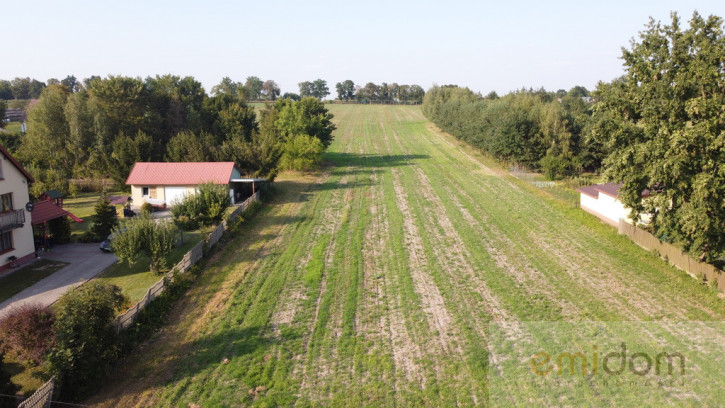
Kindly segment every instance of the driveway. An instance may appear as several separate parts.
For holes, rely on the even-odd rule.
[[[13,307],[25,304],[38,303],[46,306],[53,303],[68,290],[89,280],[117,261],[116,255],[99,251],[99,243],[75,244],[56,245],[51,252],[43,253],[41,257],[69,263],[68,265],[30,287],[17,294],[4,302],[0,303],[0,318]]]

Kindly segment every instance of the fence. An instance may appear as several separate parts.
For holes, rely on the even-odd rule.
[[[46,408],[50,407],[52,395],[54,388],[55,380],[56,379],[52,378],[38,389],[35,393],[25,400],[21,402],[18,406],[18,408]]]
[[[719,291],[725,292],[725,273],[721,270],[709,264],[700,262],[691,258],[689,255],[673,245],[661,241],[651,234],[644,230],[628,223],[624,220],[620,218],[618,230],[620,234],[626,235],[634,242],[638,245],[648,250],[655,250],[659,255],[678,268],[683,270],[697,279],[716,285]]]
[[[221,238],[226,230],[226,226],[240,216],[253,202],[258,201],[260,197],[260,193],[256,192],[235,209],[208,237],[206,241],[200,242],[184,255],[182,259],[173,267],[169,273],[148,289],[146,295],[137,303],[124,313],[118,316],[115,323],[118,332],[127,328],[136,321],[138,314],[154,300],[164,292],[165,288],[166,282],[173,282],[175,273],[185,273],[203,257],[203,250],[205,243],[209,249],[214,246]]]

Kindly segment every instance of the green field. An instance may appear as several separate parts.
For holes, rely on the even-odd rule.
[[[422,116],[420,107],[392,106],[328,105],[337,123],[336,139],[326,155],[327,169],[315,175],[284,175],[277,180],[278,196],[215,257],[190,293],[176,306],[167,327],[119,369],[112,383],[87,403],[105,406],[361,406],[465,406],[488,405],[490,322],[527,321],[722,321],[725,317],[725,303],[710,289],[620,236],[613,229],[568,203],[508,174],[470,148],[441,133]],[[533,333],[508,332],[504,324],[504,338],[525,339]]]

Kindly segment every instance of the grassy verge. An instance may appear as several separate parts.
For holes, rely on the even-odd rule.
[[[45,278],[68,264],[64,262],[48,260],[49,259],[40,259],[29,265],[23,267],[4,277],[0,278],[0,302],[7,300],[16,294]]]
[[[122,288],[124,293],[129,298],[131,306],[142,299],[149,287],[161,279],[161,275],[149,271],[149,258],[142,255],[133,265],[129,265],[125,262],[112,265],[94,279],[103,283],[114,284]],[[202,239],[203,234],[199,230],[184,233],[184,243],[175,249],[168,257],[166,273],[174,265],[179,262],[184,255],[188,251]]]

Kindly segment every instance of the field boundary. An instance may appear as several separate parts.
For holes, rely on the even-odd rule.
[[[130,327],[136,320],[140,312],[164,292],[167,286],[173,284],[176,275],[188,272],[204,255],[204,248],[210,249],[219,241],[227,229],[227,226],[241,216],[244,211],[248,209],[253,202],[259,201],[260,197],[260,192],[258,191],[240,205],[216,228],[210,233],[206,240],[203,240],[189,250],[175,266],[157,282],[148,289],[145,296],[128,310],[115,318],[115,324],[118,332]]]
[[[634,243],[647,250],[654,251],[667,262],[684,271],[696,279],[704,281],[717,287],[720,292],[725,292],[725,273],[721,270],[709,264],[700,262],[691,258],[688,254],[671,244],[661,241],[653,235],[642,229],[626,222],[624,219],[620,219],[618,229],[619,234],[628,236]]]
[[[21,402],[18,406],[18,408],[39,408],[50,407],[55,384],[55,378],[53,377],[47,382],[37,390],[29,397]]]

